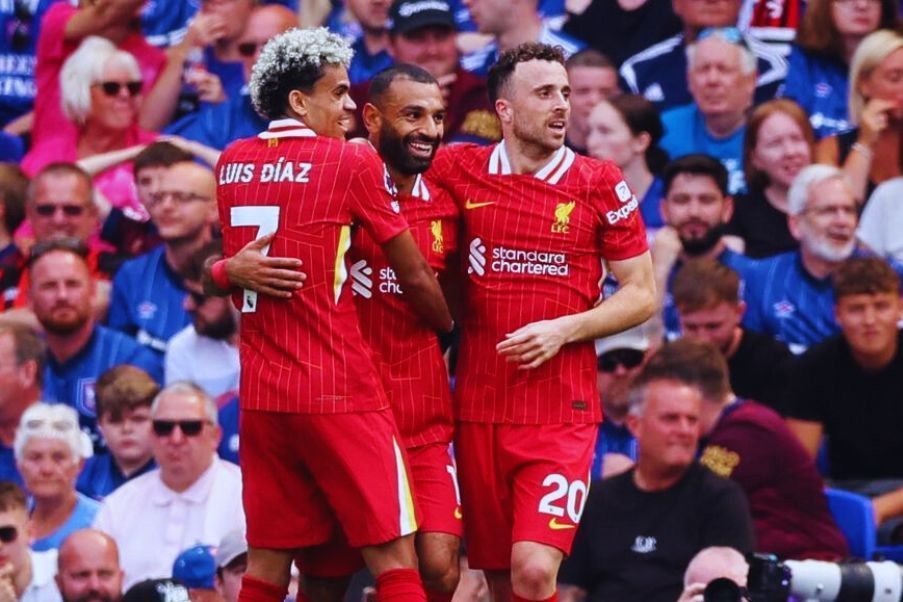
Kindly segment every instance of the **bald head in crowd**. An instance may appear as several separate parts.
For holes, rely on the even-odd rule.
[[[240,53],[244,71],[245,81],[249,81],[251,70],[266,42],[277,35],[299,25],[297,13],[279,4],[269,4],[255,7],[248,20],[247,26],[238,41],[237,47]]]
[[[58,559],[58,573],[55,578],[59,590],[64,602],[117,602],[121,599],[124,573],[120,567],[118,548],[115,542],[109,535],[94,529],[83,529],[74,532],[66,538],[60,547]]]

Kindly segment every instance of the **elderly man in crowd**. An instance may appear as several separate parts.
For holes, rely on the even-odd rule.
[[[205,392],[193,384],[181,382],[167,386],[156,397],[151,408],[154,456],[159,468],[130,481],[105,499],[98,514],[95,527],[110,534],[119,544],[122,566],[126,573],[127,587],[144,579],[170,576],[174,561],[181,551],[195,544],[216,545],[235,524],[244,524],[240,471],[236,466],[218,458],[215,452],[221,436],[215,403]]]

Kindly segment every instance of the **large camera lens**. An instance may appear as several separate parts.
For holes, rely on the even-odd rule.
[[[741,602],[743,599],[741,587],[730,579],[721,577],[713,580],[709,582],[704,591],[704,602]]]

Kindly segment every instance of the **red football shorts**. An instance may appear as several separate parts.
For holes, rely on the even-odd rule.
[[[530,541],[552,546],[568,554],[587,498],[593,453],[598,429],[594,424],[519,425],[461,422],[457,428],[455,450],[464,512],[468,559],[471,568],[491,570],[510,570],[511,547],[514,542]]]
[[[462,512],[455,465],[450,453],[450,443],[434,443],[407,449],[408,459],[416,504],[420,519],[420,532],[435,532],[451,534],[460,537],[463,533]]]
[[[338,414],[297,414],[243,410],[240,417],[241,459],[243,482],[243,500],[247,523],[247,539],[250,546],[273,549],[303,548],[335,543],[344,537],[351,547],[360,547],[381,544],[414,532],[418,526],[404,450],[398,444],[399,437],[391,411],[387,410]]]

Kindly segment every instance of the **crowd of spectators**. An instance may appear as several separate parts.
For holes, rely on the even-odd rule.
[[[291,27],[323,25],[354,38],[350,93],[357,106],[355,136],[363,131],[361,112],[372,77],[392,63],[413,63],[437,77],[447,108],[444,143],[494,144],[501,130],[487,95],[486,73],[502,51],[531,40],[564,48],[572,93],[567,143],[574,151],[617,164],[637,199],[653,255],[659,299],[658,316],[644,325],[597,342],[599,392],[604,412],[583,523],[560,579],[573,599],[666,601],[695,599],[705,575],[727,575],[741,582],[745,566],[736,552],[769,552],[782,558],[842,560],[849,552],[824,499],[825,483],[870,497],[880,539],[903,544],[903,377],[901,276],[903,263],[903,28],[894,0],[326,0],[89,0],[0,0],[0,402],[0,599],[82,601],[86,587],[108,600],[180,600],[235,600],[245,563],[238,431],[239,313],[229,299],[206,296],[201,284],[204,262],[220,254],[214,166],[223,147],[267,127],[252,106],[246,84],[266,41]],[[461,587],[458,600],[474,600],[487,594],[472,582]],[[608,277],[602,297],[618,285]]]

